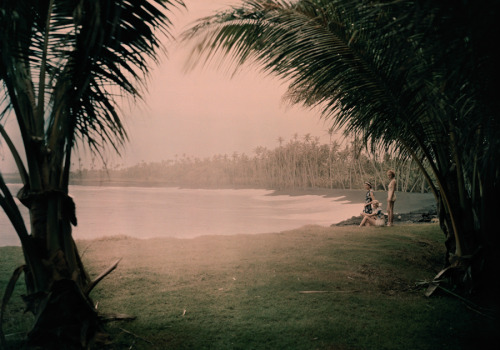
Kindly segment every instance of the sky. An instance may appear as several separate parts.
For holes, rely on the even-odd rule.
[[[185,155],[203,158],[219,154],[245,153],[252,156],[256,147],[261,146],[271,149],[277,147],[279,136],[288,141],[297,133],[301,138],[306,134],[319,137],[321,142],[328,142],[328,125],[321,120],[318,113],[296,106],[287,105],[282,99],[287,85],[277,79],[264,75],[253,68],[247,67],[233,77],[212,67],[199,68],[184,74],[184,65],[188,55],[188,47],[170,42],[166,45],[168,52],[168,58],[162,58],[161,64],[152,70],[148,83],[148,88],[144,95],[144,101],[134,105],[125,102],[122,107],[123,120],[129,135],[129,141],[120,158],[108,154],[108,166],[129,166],[142,162],[157,162]],[[227,8],[230,4],[238,4],[241,0],[185,0],[188,9],[174,9],[169,16],[174,25],[173,34],[180,33],[197,19],[212,14],[215,10]],[[0,164],[2,171],[7,172],[14,168],[5,148],[0,153]],[[88,166],[90,157],[82,150],[79,155],[84,161],[84,167]],[[14,124],[12,120],[5,127],[12,128]]]

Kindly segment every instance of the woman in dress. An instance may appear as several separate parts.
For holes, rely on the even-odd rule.
[[[365,205],[363,210],[362,215],[366,213],[367,214],[371,214],[372,212],[372,203],[375,199],[374,192],[372,188],[372,186],[370,182],[365,182],[364,186],[367,191],[365,197]]]

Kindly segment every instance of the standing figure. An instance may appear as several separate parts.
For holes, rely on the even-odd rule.
[[[388,217],[387,226],[391,226],[393,225],[394,213],[394,204],[396,200],[396,193],[395,195],[396,185],[395,173],[392,169],[387,172],[387,175],[389,179],[388,189],[387,206]]]
[[[370,182],[365,182],[365,188],[367,191],[366,195],[365,196],[365,205],[362,213],[371,214],[372,212],[372,203],[375,199],[374,192],[372,188],[372,186]]]

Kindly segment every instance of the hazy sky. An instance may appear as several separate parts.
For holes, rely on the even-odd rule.
[[[167,47],[170,57],[162,59],[162,63],[152,71],[144,103],[131,107],[127,105],[123,108],[123,119],[129,133],[130,141],[121,159],[112,158],[110,164],[132,165],[143,160],[147,162],[173,159],[176,154],[203,157],[219,154],[245,153],[252,155],[254,149],[258,146],[273,148],[278,145],[277,139],[281,137],[288,141],[296,132],[301,137],[307,133],[320,137],[322,141],[327,142],[327,125],[320,119],[318,114],[299,107],[292,107],[283,103],[282,97],[287,88],[275,78],[266,77],[249,68],[232,78],[212,68],[200,68],[186,74],[182,72],[187,55],[187,49],[170,43]],[[180,32],[196,19],[210,14],[214,11],[241,2],[237,0],[185,0],[188,10],[174,10],[170,17],[174,23],[176,33]],[[0,163],[3,171],[7,172],[11,167],[11,160],[7,156]],[[2,156],[7,154],[5,149],[0,152]]]

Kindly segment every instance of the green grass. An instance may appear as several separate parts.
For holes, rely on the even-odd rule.
[[[329,228],[313,226],[276,234],[202,237],[190,240],[165,239],[141,240],[119,238],[78,242],[87,267],[92,276],[96,276],[118,258],[122,258],[119,267],[93,291],[92,297],[103,313],[124,313],[138,316],[134,321],[109,323],[108,328],[114,342],[106,349],[327,349],[340,350],[363,349],[478,349],[494,336],[495,323],[469,309],[458,299],[440,293],[426,299],[423,289],[415,283],[432,279],[442,265],[444,251],[443,237],[436,224],[395,226],[382,228],[336,227]],[[6,334],[26,333],[32,318],[21,313],[18,294],[9,305],[8,320],[3,328]],[[3,291],[12,270],[22,261],[20,248],[0,248],[0,286]],[[22,293],[23,286],[20,281],[16,293]],[[300,293],[304,291],[320,291],[325,293]]]
[[[10,346],[15,349],[25,337],[26,332],[31,328],[34,317],[30,314],[24,314],[24,304],[21,298],[21,294],[25,294],[26,290],[25,288],[23,274],[16,283],[14,294],[7,305],[3,319],[3,331]],[[24,264],[22,252],[20,247],[0,247],[0,292],[3,299],[7,285],[15,269]]]

